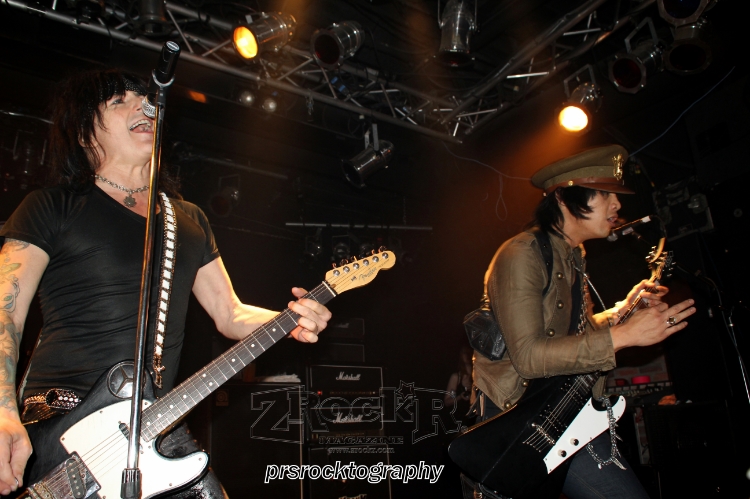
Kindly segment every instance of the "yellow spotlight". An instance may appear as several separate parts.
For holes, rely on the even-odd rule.
[[[259,19],[246,26],[238,26],[233,33],[234,46],[239,55],[246,59],[251,59],[256,57],[262,52],[279,50],[293,37],[296,21],[293,16],[280,13],[263,13]]]
[[[568,105],[560,111],[558,119],[561,126],[566,130],[572,132],[579,132],[585,129],[588,125],[589,121],[588,116],[585,111],[578,106]]]
[[[562,105],[562,109],[559,113],[558,118],[560,124],[564,130],[574,133],[586,133],[591,127],[594,113],[598,110],[601,105],[602,96],[600,88],[596,85],[593,69],[590,65],[586,65],[575,73],[564,80],[565,91],[567,99]],[[572,80],[580,81],[580,74],[588,72],[590,81],[585,81],[577,85],[572,92],[570,92],[568,83]]]
[[[258,52],[258,45],[254,34],[246,26],[239,26],[234,30],[233,39],[234,45],[239,55],[246,59],[251,59],[257,56]]]

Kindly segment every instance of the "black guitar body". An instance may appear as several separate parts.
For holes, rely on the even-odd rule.
[[[24,483],[32,484],[38,481],[48,472],[67,459],[69,455],[60,443],[61,436],[69,429],[88,415],[122,400],[132,398],[133,363],[127,361],[116,364],[100,377],[82,402],[69,413],[42,421],[26,425],[34,450],[28,462],[24,476]],[[153,388],[148,380],[148,375],[144,374],[146,381],[144,385],[143,396],[145,400],[154,400]]]
[[[543,458],[554,444],[541,434],[539,428],[545,428],[545,434],[556,441],[590,398],[590,389],[596,379],[596,375],[574,375],[538,379],[533,380],[516,406],[497,416],[474,426],[454,440],[449,447],[449,454],[453,461],[472,479],[505,496],[519,499],[547,497],[545,490],[552,489],[552,497],[559,495],[570,461],[566,461],[549,475]]]

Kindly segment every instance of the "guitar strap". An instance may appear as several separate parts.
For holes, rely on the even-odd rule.
[[[175,266],[177,239],[177,230],[176,217],[170,200],[164,192],[159,192],[162,201],[164,228],[161,269],[159,277],[160,281],[158,300],[158,307],[155,325],[154,336],[153,369],[153,382],[158,388],[162,388],[162,372],[166,369],[162,364],[162,356],[166,332],[168,312]]]
[[[549,234],[537,227],[534,227],[528,231],[535,236],[543,258],[547,272],[547,279],[546,284],[542,292],[543,297],[548,292],[552,280],[553,254]]]

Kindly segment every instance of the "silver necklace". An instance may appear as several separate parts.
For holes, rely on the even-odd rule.
[[[125,192],[128,194],[123,201],[126,206],[131,208],[136,205],[136,201],[131,194],[142,192],[149,189],[149,185],[145,185],[142,187],[135,189],[130,189],[115,183],[97,174],[93,176],[99,180],[115,188]]]

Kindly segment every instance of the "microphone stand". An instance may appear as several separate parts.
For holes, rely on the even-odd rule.
[[[701,275],[700,271],[693,271],[676,263],[672,266],[681,272],[685,275],[703,284],[710,290],[715,292],[717,296],[718,306],[722,321],[737,356],[738,363],[744,388],[744,394],[750,405],[750,388],[748,371],[743,359],[737,342],[736,333],[732,316],[735,306],[728,308],[724,305],[722,297],[723,292],[713,280],[705,276]],[[709,317],[713,319],[714,315],[713,309],[709,307]]]
[[[136,340],[131,407],[131,413],[128,438],[128,452],[127,465],[122,474],[121,499],[138,499],[141,495],[141,473],[138,467],[141,429],[141,408],[143,400],[143,378],[145,359],[145,347],[147,335],[149,308],[151,290],[156,208],[158,201],[158,186],[164,113],[168,88],[172,85],[174,78],[166,83],[161,83],[153,73],[152,78],[159,88],[155,101],[154,134],[150,167],[149,192],[140,294]]]

